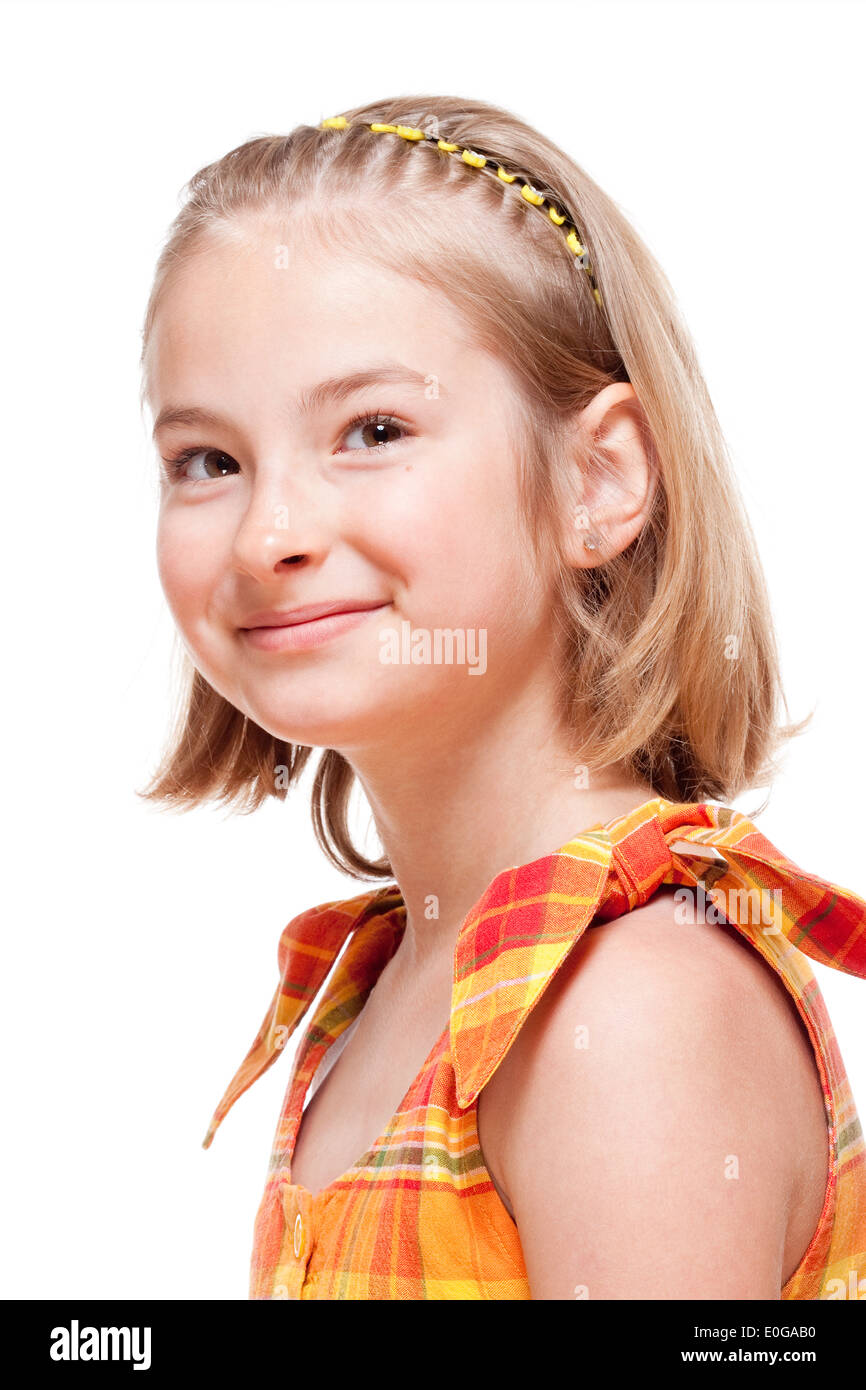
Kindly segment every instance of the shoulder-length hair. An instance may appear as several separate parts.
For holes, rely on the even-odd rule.
[[[460,310],[479,344],[503,361],[525,408],[525,436],[514,443],[530,543],[557,565],[556,603],[564,637],[560,670],[563,713],[588,771],[619,762],[668,800],[725,800],[774,778],[776,748],[808,723],[777,725],[777,705],[784,702],[770,606],[752,532],[694,347],[664,272],[617,206],[569,155],[506,108],[450,96],[403,96],[345,110],[346,129],[300,125],[289,134],[254,137],[193,175],[158,260],[142,333],[142,401],[146,394],[147,348],[162,296],[171,280],[210,240],[229,240],[252,219],[291,228],[414,279],[442,294]],[[612,382],[630,382],[638,399],[656,478],[652,509],[640,534],[623,552],[590,569],[570,567],[560,556],[561,527],[575,465],[564,449],[564,424]],[[281,740],[255,724],[211,687],[186,655],[175,724],[161,762],[141,797],[184,810],[214,798],[246,813],[295,784],[314,749]],[[347,822],[354,771],[336,749],[323,749],[313,782],[312,811],[316,837],[333,865],[359,878],[391,878],[388,859],[369,860],[353,844]],[[578,227],[602,298],[603,312],[587,275],[555,227],[494,172],[496,164],[522,176]],[[371,122],[414,127],[489,157],[483,170],[439,149],[436,142],[370,132]],[[606,465],[591,447],[582,463],[588,474]]]

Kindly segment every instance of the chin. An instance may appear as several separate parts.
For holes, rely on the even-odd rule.
[[[316,748],[339,748],[386,740],[394,727],[393,716],[381,712],[352,710],[336,711],[319,706],[316,710],[293,714],[284,707],[277,709],[259,709],[245,708],[244,713],[274,737],[288,743]]]

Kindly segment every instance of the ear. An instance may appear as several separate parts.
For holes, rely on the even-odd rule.
[[[613,383],[599,392],[576,418],[572,454],[575,472],[572,506],[563,521],[562,545],[567,562],[579,568],[593,568],[626,549],[640,532],[650,512],[657,479],[657,465],[646,415],[630,383]],[[590,467],[590,459],[600,456],[605,466],[601,471]]]

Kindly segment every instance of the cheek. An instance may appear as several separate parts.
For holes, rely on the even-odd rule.
[[[474,489],[421,489],[414,495],[404,488],[399,499],[392,498],[387,506],[375,508],[376,526],[372,530],[367,523],[368,555],[377,568],[396,574],[407,584],[401,607],[416,627],[488,628],[491,633],[515,632],[525,624],[532,626],[538,621],[542,600],[528,543],[522,540],[522,522],[507,496],[476,493]]]
[[[184,525],[184,517],[170,512],[162,513],[158,524],[156,556],[159,576],[169,606],[180,627],[187,628],[204,611],[208,596],[212,592],[219,568],[217,558],[219,552],[214,544],[203,545],[199,530]]]
[[[504,474],[503,461],[466,450],[457,457],[440,453],[419,463],[373,477],[355,491],[351,505],[352,521],[368,542],[400,556],[401,568],[408,577],[421,579],[437,564],[443,578],[478,567],[486,570],[512,548],[511,540],[518,526],[514,480]]]

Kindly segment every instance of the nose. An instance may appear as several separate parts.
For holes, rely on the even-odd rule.
[[[309,478],[287,477],[287,470],[280,470],[279,476],[262,469],[257,475],[249,500],[234,537],[233,560],[236,567],[257,578],[265,578],[281,567],[310,565],[321,561],[333,542],[334,528],[333,516],[322,493],[322,483]]]

